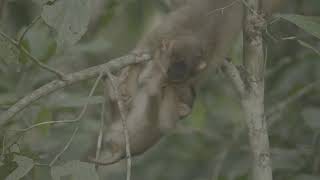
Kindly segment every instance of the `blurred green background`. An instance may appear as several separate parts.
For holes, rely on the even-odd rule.
[[[273,162],[274,179],[311,180],[320,179],[320,90],[317,86],[307,89],[310,85],[320,79],[320,41],[316,38],[292,23],[274,18],[267,28],[265,37],[267,50],[266,95],[266,108]],[[128,53],[148,29],[170,10],[166,0],[104,0],[78,1],[90,6],[71,6],[66,0],[60,13],[78,23],[68,29],[85,27],[84,35],[80,36],[61,37],[71,41],[61,41],[59,32],[51,23],[43,12],[57,4],[49,0],[1,0],[0,4],[1,10],[1,30],[12,38],[18,40],[26,29],[30,27],[20,44],[35,57],[54,68],[66,73],[73,72],[95,65],[104,63],[108,60]],[[144,154],[133,159],[132,179],[175,180],[180,179],[189,180],[243,180],[248,179],[251,163],[247,136],[240,104],[233,86],[222,72],[206,72],[197,90],[197,96],[192,115],[180,121],[177,130],[164,138],[155,146]],[[20,174],[22,180],[49,180],[54,178],[54,171],[46,165],[60,152],[73,134],[75,124],[66,124],[44,125],[26,132],[17,132],[12,130],[26,128],[36,123],[59,120],[72,120],[77,116],[82,106],[89,102],[89,109],[81,123],[80,128],[68,148],[57,161],[55,166],[63,165],[69,162],[76,162],[75,174],[81,174],[91,170],[87,166],[83,167],[76,161],[95,154],[94,149],[99,131],[103,88],[100,84],[92,98],[87,97],[94,80],[90,80],[73,85],[41,99],[21,112],[1,129],[0,136],[1,157],[0,162],[0,179],[4,179],[18,167],[26,167]],[[0,37],[0,113],[6,110],[19,99],[57,77],[40,68],[29,60],[27,56],[11,45],[5,38]],[[320,16],[320,0],[290,0],[284,8],[282,12],[313,16]],[[125,179],[125,161],[111,166],[98,168],[100,179]],[[230,57],[237,62],[241,59],[241,36],[230,52]],[[273,113],[268,113],[281,102],[286,102],[290,100],[286,106]],[[65,175],[62,179],[77,179],[76,176]],[[29,26],[42,12],[42,17]],[[72,38],[82,38],[73,42]],[[303,96],[295,96],[303,91]]]

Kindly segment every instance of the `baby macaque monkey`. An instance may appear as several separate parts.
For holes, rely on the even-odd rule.
[[[119,82],[117,91],[120,93],[120,98],[124,103],[124,109],[125,119],[129,136],[131,155],[138,155],[146,151],[158,142],[163,136],[175,128],[177,121],[191,113],[193,103],[195,99],[195,94],[194,89],[196,76],[206,69],[209,60],[211,65],[216,65],[222,62],[225,58],[232,42],[233,38],[241,31],[241,27],[243,8],[241,1],[227,0],[185,0],[183,5],[168,15],[161,24],[145,36],[145,37],[137,46],[133,53],[148,52],[153,56],[153,60],[142,64],[134,65],[125,68],[119,73],[117,78]],[[125,138],[122,124],[117,103],[119,99],[115,98],[113,87],[109,84],[106,88],[110,99],[110,107],[112,123],[105,134],[104,143],[105,150],[99,158],[91,161],[98,164],[105,165],[115,163],[126,157]],[[214,10],[224,7],[227,7],[222,12]],[[279,1],[281,0],[265,0],[262,2],[268,2]]]
[[[164,134],[168,134],[171,130],[175,128],[177,121],[191,113],[193,103],[195,98],[195,94],[193,86],[190,82],[195,73],[205,67],[200,63],[191,63],[191,59],[182,69],[184,73],[176,74],[170,71],[178,71],[180,70],[176,63],[184,63],[184,61],[179,59],[168,63],[162,63],[163,58],[179,57],[176,50],[182,45],[178,40],[173,42],[163,42],[161,50],[157,53],[154,60],[145,64],[128,67],[122,71],[119,77],[120,83],[119,90],[124,101],[127,127],[130,145],[130,150],[132,155],[138,155],[144,152],[158,142]],[[122,123],[120,117],[120,111],[116,102],[118,99],[113,98],[114,91],[109,84],[108,91],[110,97],[111,115],[113,122],[105,135],[104,144],[106,151],[102,152],[101,158],[98,160],[91,159],[90,161],[101,165],[107,165],[117,162],[126,157],[124,132]],[[200,62],[202,59],[195,59]],[[197,48],[195,47],[185,47],[188,48]],[[203,67],[196,67],[201,65]]]

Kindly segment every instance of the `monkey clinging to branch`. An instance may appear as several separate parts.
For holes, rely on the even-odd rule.
[[[137,155],[144,152],[158,142],[162,136],[174,128],[178,120],[190,114],[195,96],[194,90],[196,75],[203,71],[209,62],[213,65],[219,65],[226,56],[233,39],[241,30],[242,15],[243,7],[240,0],[184,0],[183,5],[168,15],[159,26],[145,36],[134,51],[134,53],[148,52],[153,56],[153,60],[149,62],[128,67],[122,70],[118,75],[119,84],[117,89],[121,95],[120,100],[124,102],[124,113],[126,117],[126,122],[129,135],[130,146],[132,155]],[[91,160],[95,163],[105,165],[117,162],[126,156],[124,132],[120,117],[120,111],[117,105],[119,99],[115,98],[113,89],[108,84],[107,89],[110,101],[110,107],[112,123],[105,136],[104,143],[106,151],[103,152],[101,158],[97,160]],[[269,3],[278,2],[278,0],[263,0]]]
[[[129,133],[130,148],[132,155],[137,155],[144,152],[158,142],[162,136],[174,128],[178,120],[188,115],[191,111],[195,95],[191,77],[203,69],[205,65],[196,63],[192,64],[193,68],[187,65],[181,65],[180,60],[169,63],[161,63],[166,59],[176,56],[175,51],[181,45],[177,42],[171,42],[169,45],[164,42],[162,47],[156,55],[154,60],[145,64],[137,65],[129,67],[123,70],[119,76],[120,81],[118,90],[121,92],[121,98],[124,102],[124,113],[126,117],[127,128]],[[108,150],[103,152],[101,160],[91,160],[98,164],[106,165],[114,163],[124,158],[126,154],[125,148],[126,147],[122,123],[120,117],[120,110],[117,104],[118,99],[115,98],[113,89],[108,82],[108,93],[110,97],[111,117],[113,121],[105,136],[104,144]],[[174,72],[177,67],[180,72]],[[184,48],[194,48],[190,46]],[[197,61],[201,62],[201,58]]]

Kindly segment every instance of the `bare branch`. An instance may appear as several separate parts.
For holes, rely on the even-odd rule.
[[[222,66],[222,70],[223,70],[225,74],[227,74],[236,88],[238,92],[239,92],[241,96],[243,96],[245,92],[245,85],[243,80],[240,75],[240,73],[236,67],[233,63],[226,60],[225,60]]]
[[[70,145],[73,140],[73,139],[79,128],[79,124],[77,124],[73,134],[72,135],[70,139],[61,152],[56,155],[54,159],[50,162],[49,166],[51,167],[56,161],[65,151]],[[94,93],[97,87],[103,76],[103,73],[100,73],[100,74],[96,80],[92,88],[91,89],[89,94],[88,97],[91,97]],[[86,111],[88,106],[88,101],[84,106],[78,117],[74,120],[75,122],[80,121],[83,117]]]
[[[16,131],[25,132],[37,127],[44,126],[42,125],[58,124],[64,124],[77,122],[77,120],[63,120],[61,121],[48,121],[35,124],[29,127],[23,129],[19,129],[11,130],[9,131]]]
[[[49,94],[57,90],[65,87],[74,83],[92,78],[98,75],[102,72],[106,72],[106,69],[110,69],[111,72],[116,71],[128,65],[142,62],[147,61],[151,59],[150,55],[146,54],[142,55],[143,56],[138,56],[134,54],[130,54],[125,56],[117,58],[107,63],[89,68],[83,70],[78,72],[72,73],[66,76],[66,80],[54,80],[32,92],[28,95],[24,97],[12,106],[5,112],[0,115],[0,127],[6,123],[14,116],[19,112],[40,98]]]
[[[252,173],[252,179],[257,180],[272,180],[272,173],[269,142],[266,122],[264,114],[264,86],[265,60],[263,44],[262,31],[266,23],[260,14],[261,8],[261,0],[242,0],[246,7],[245,11],[243,24],[244,54],[244,65],[246,73],[245,82],[248,82],[245,95],[241,99],[242,106],[244,111],[245,117],[249,132],[249,136],[250,148],[253,156]]]
[[[87,109],[89,102],[86,102],[77,118],[73,120],[69,120],[55,121],[50,121],[38,123],[31,126],[27,128],[23,129],[13,130],[14,131],[20,131],[24,132],[28,131],[32,129],[43,125],[56,124],[72,123],[80,121],[85,113]],[[103,77],[103,73],[101,73],[98,77],[93,86],[88,96],[90,98],[93,94],[98,84],[102,78]]]
[[[54,164],[63,153],[68,149],[74,138],[79,128],[79,126],[77,126],[74,131],[72,135],[69,140],[64,147],[53,159],[49,164],[49,165],[51,168]]]
[[[99,135],[97,141],[96,156],[95,158],[98,159],[100,156],[102,144],[103,137],[104,131],[103,132],[104,126],[104,125],[106,110],[105,106],[106,102],[105,101],[103,102],[101,107],[102,107],[101,113],[100,126]]]
[[[231,2],[231,3],[224,7],[215,9],[209,12],[208,15],[211,15],[215,13],[220,11],[222,15],[224,12],[224,10],[231,7],[235,4],[239,2],[239,0],[235,0]]]

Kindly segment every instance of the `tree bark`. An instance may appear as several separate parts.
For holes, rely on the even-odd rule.
[[[245,9],[243,25],[244,49],[244,63],[245,73],[244,80],[246,87],[241,99],[246,121],[249,131],[249,138],[253,159],[252,179],[257,180],[272,180],[272,170],[271,166],[269,142],[264,112],[264,84],[265,86],[264,77],[265,65],[263,41],[262,34],[262,29],[264,25],[264,20],[261,14],[261,4],[260,0],[247,0],[245,4]]]

